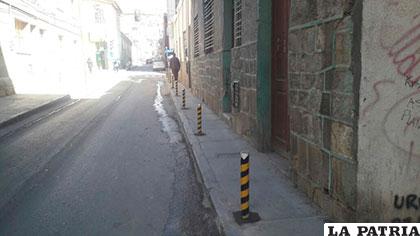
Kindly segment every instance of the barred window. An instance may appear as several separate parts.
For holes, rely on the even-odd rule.
[[[204,16],[204,52],[206,53],[210,53],[213,51],[214,41],[214,14],[213,10],[214,6],[214,0],[203,0]]]
[[[233,22],[234,26],[233,29],[233,33],[234,47],[240,46],[242,43],[242,0],[234,0],[234,17]]]
[[[194,36],[193,34],[194,51],[194,57],[198,57],[200,55],[199,44],[199,28],[198,15],[196,15],[193,20],[193,30]]]
[[[100,24],[106,23],[105,22],[104,11],[99,4],[97,4],[94,6],[95,14],[95,23]]]

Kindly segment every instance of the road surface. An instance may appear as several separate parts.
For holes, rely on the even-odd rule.
[[[119,83],[100,99],[81,100],[58,111],[49,113],[40,119],[0,139],[0,158],[1,172],[0,189],[2,193],[0,199],[0,235],[203,235],[217,235],[218,231],[215,222],[215,214],[203,192],[182,134],[173,116],[174,112],[170,99],[166,95],[162,75],[151,75],[133,76]]]

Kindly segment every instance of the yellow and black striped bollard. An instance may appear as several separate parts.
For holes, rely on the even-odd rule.
[[[202,105],[200,104],[198,104],[197,109],[197,132],[194,134],[198,136],[203,136],[204,134],[202,127]]]
[[[185,89],[183,89],[182,92],[182,109],[186,109],[186,96]]]
[[[249,203],[250,199],[249,170],[250,165],[249,162],[249,154],[245,152],[240,153],[241,158],[240,165],[240,183],[241,187],[240,197],[241,201],[240,207],[240,211],[234,213],[234,217],[237,223],[239,224],[256,222],[260,220],[260,216],[256,213],[250,212],[249,207],[250,209]]]
[[[178,96],[179,96],[178,89],[178,80],[175,80],[175,95]]]
[[[241,207],[240,205],[241,216],[242,220],[247,220],[249,217],[249,155],[246,153],[241,153],[241,158],[240,173],[241,179],[240,177],[241,191],[240,195],[241,197]]]

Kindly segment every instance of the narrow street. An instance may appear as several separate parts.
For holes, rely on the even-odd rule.
[[[173,106],[164,85],[163,75],[150,73],[150,75],[134,76],[116,85],[105,95],[99,99],[81,100],[57,112],[52,112],[44,118],[0,139],[0,165],[9,171],[1,171],[0,190],[4,193],[13,193],[13,197],[6,194],[1,196],[0,235],[209,235],[217,235],[218,231],[215,221],[215,214],[208,199],[204,195],[189,152],[176,120]]]

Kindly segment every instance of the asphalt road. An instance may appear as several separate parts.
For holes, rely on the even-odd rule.
[[[214,212],[203,193],[201,184],[197,178],[192,159],[175,118],[173,107],[163,85],[163,77],[143,75],[121,82],[100,99],[83,100],[57,112],[52,112],[46,117],[0,139],[0,235],[218,235]]]

